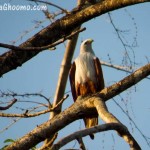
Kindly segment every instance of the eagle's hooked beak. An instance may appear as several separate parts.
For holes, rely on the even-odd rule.
[[[90,39],[89,42],[90,43],[94,42],[94,40],[92,39]]]

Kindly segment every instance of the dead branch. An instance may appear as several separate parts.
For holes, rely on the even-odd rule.
[[[116,69],[122,71],[129,73],[133,73],[133,72],[129,67],[125,66],[116,65],[100,60],[102,61],[100,61],[102,65]],[[149,77],[146,77],[146,79],[150,79]],[[136,68],[132,69],[135,70],[135,69]]]
[[[50,25],[43,29],[25,42],[20,45],[21,48],[32,47],[42,47],[53,43],[64,37],[68,36],[72,31],[83,23],[88,21],[93,18],[101,15],[110,11],[112,11],[121,8],[139,3],[150,2],[149,0],[127,0],[121,1],[111,0],[104,0],[93,5],[82,9],[82,10],[73,11],[69,14],[56,21]],[[38,54],[41,51],[35,51],[29,52],[25,51],[23,52],[11,50],[0,56],[0,76],[20,66],[27,61]]]
[[[150,147],[150,142],[149,144],[148,136],[147,138],[137,125],[131,117],[132,116],[128,116],[130,115],[119,105],[119,103],[114,100],[113,100],[115,103],[122,111],[128,118],[133,124],[137,130],[141,135],[149,147]]]
[[[118,131],[117,129],[118,134],[130,145],[130,149],[133,150],[141,150],[140,146],[138,144],[131,134],[130,133],[127,128],[127,127],[124,126],[114,115],[109,112],[105,103],[103,100],[104,99],[98,98],[96,96],[95,100],[93,97],[93,101],[90,102],[94,103],[94,105],[96,108],[99,115],[101,119],[107,123],[116,123],[120,124],[120,127]]]
[[[50,102],[49,98],[48,98],[39,92],[40,93],[28,93],[20,94],[13,91],[10,91],[6,92],[0,91],[0,97],[5,97],[3,96],[8,97],[26,97],[35,96],[40,97],[44,99],[48,102],[48,106],[50,107],[52,107],[52,104]],[[33,103],[35,103],[42,104],[37,102],[32,102]],[[47,105],[43,104],[46,106],[47,108]]]
[[[101,60],[102,61],[100,61],[102,65],[113,68],[119,70],[124,71],[128,73],[132,73],[134,71],[130,71],[131,69],[129,67],[125,66],[115,65],[111,63],[106,62]]]
[[[54,110],[54,108],[50,108],[36,113],[30,114],[29,114],[27,109],[25,112],[26,113],[20,114],[14,114],[4,113],[0,113],[0,116],[3,117],[17,117],[24,118],[35,117],[40,115],[45,114]]]
[[[14,119],[7,125],[2,129],[0,130],[0,134],[6,131],[7,130],[16,123],[20,120],[20,118],[16,118]]]
[[[63,38],[49,45],[40,47],[30,47],[24,48],[12,45],[1,43],[0,42],[0,47],[2,47],[12,49],[18,51],[40,51],[48,49],[53,48],[56,46],[62,43],[68,39],[72,38],[74,36],[80,32],[84,32],[83,31],[87,29],[85,28],[81,28],[83,29],[79,29],[71,33],[70,35]],[[51,49],[53,50],[55,49]]]
[[[109,123],[105,124],[99,125],[89,128],[83,129],[79,131],[77,131],[65,137],[60,140],[55,144],[51,147],[51,150],[57,150],[66,144],[78,138],[84,137],[89,135],[89,134],[101,132],[106,131],[115,130],[119,130],[123,127],[120,124],[116,123]]]
[[[79,142],[80,148],[82,150],[86,150],[85,145],[82,139],[83,138],[77,138],[78,144]]]
[[[50,120],[44,123],[37,127],[33,130],[7,147],[6,150],[11,150],[13,149],[18,150],[20,149],[25,150],[30,148],[49,137],[57,132],[66,126],[70,123],[78,119],[83,118],[83,116],[92,114],[94,108],[93,105],[95,103],[91,103],[93,97],[99,97],[106,101],[124,91],[128,88],[134,85],[143,79],[150,74],[150,64],[147,64],[136,71],[132,74],[126,77],[122,80],[116,83],[111,86],[104,89],[100,92],[88,96],[80,97],[78,99],[74,104]],[[126,130],[122,130],[122,128],[120,132],[121,134],[120,135],[124,137]],[[109,122],[109,120],[104,118],[105,116],[103,118],[102,114],[101,117],[107,122]]]
[[[30,114],[29,115],[28,110],[24,111],[26,112],[22,114],[15,114],[1,113],[0,114],[1,117],[15,117],[26,118],[33,117],[48,113],[48,112],[52,112],[53,111],[63,103],[65,99],[67,99],[69,95],[64,96],[61,100],[60,100],[58,104],[53,107],[46,110],[41,111],[36,113]],[[16,98],[15,100],[17,101]],[[1,110],[1,106],[0,108]]]
[[[112,19],[110,12],[108,12],[108,16],[112,25],[114,29],[117,34],[117,35],[123,46],[126,53],[127,57],[129,60],[131,66],[132,66],[132,62],[127,50],[126,45],[121,37],[119,33],[119,31],[116,27]]]
[[[17,102],[17,99],[13,99],[8,105],[4,107],[0,106],[0,110],[6,110],[10,108],[13,104]]]

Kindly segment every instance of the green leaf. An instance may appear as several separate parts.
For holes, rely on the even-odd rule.
[[[12,139],[7,139],[3,142],[6,143],[10,142],[13,143],[15,141]]]

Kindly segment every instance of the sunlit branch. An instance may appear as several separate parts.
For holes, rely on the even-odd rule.
[[[44,123],[37,127],[33,130],[18,140],[7,147],[6,150],[18,149],[22,149],[24,148],[28,149],[47,138],[51,135],[58,132],[60,130],[66,126],[70,123],[80,118],[86,111],[86,114],[90,113],[94,110],[89,109],[92,107],[93,108],[93,99],[97,97],[102,98],[103,100],[103,102],[108,100],[119,94],[132,86],[136,84],[147,76],[150,75],[150,64],[147,64],[134,72],[134,73],[126,77],[120,81],[106,88],[99,92],[98,93],[83,97],[79,97],[75,103],[71,106],[50,120]],[[95,102],[95,106],[97,107]],[[35,138],[38,137],[40,138]]]
[[[77,131],[65,137],[60,140],[55,144],[51,147],[51,150],[57,150],[66,144],[78,138],[84,137],[89,135],[89,134],[101,132],[105,131],[114,130],[121,130],[121,125],[117,123],[106,123],[108,124],[98,125],[94,127],[83,129],[79,131]]]
[[[49,112],[53,111],[63,103],[65,99],[67,99],[69,95],[67,95],[63,97],[58,104],[53,107],[46,110],[41,111],[36,113],[30,114],[29,113],[28,109],[27,111],[26,109],[25,113],[21,114],[15,114],[1,113],[0,114],[1,117],[15,117],[26,118],[33,117],[48,113]]]

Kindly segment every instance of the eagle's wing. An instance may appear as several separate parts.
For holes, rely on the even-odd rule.
[[[96,90],[101,91],[104,87],[105,86],[104,81],[103,74],[101,65],[99,59],[100,58],[95,57],[94,60],[94,64],[96,71],[97,84],[98,88],[97,86],[98,89]]]
[[[77,99],[77,95],[75,87],[75,76],[76,66],[74,61],[73,64],[71,66],[69,73],[70,84],[71,88],[72,94],[74,101]]]

